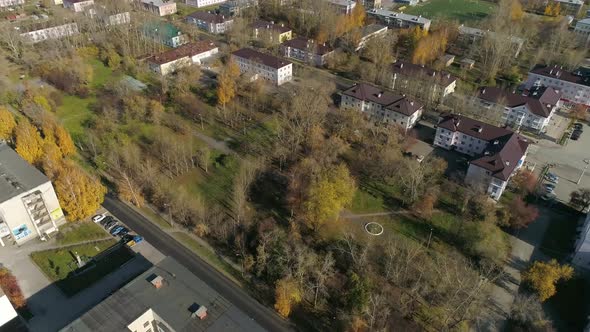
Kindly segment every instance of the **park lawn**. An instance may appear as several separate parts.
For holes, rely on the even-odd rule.
[[[122,75],[118,73],[114,73],[113,70],[103,64],[100,60],[92,58],[86,61],[92,66],[93,70],[93,75],[91,85],[92,88],[98,88],[102,86],[108,82],[122,77]]]
[[[65,95],[62,100],[62,105],[58,107],[56,114],[61,121],[66,130],[71,134],[74,139],[78,139],[84,136],[84,131],[85,123],[91,119],[94,115],[90,109],[90,105],[96,101],[95,97],[81,98],[77,96],[69,95]]]
[[[485,18],[496,10],[496,5],[490,2],[481,0],[430,0],[427,3],[408,8],[405,13],[413,15],[421,15],[432,20],[432,19],[437,18],[442,19],[457,20],[462,23],[481,20]]]
[[[381,212],[385,211],[384,205],[383,198],[379,196],[375,196],[361,189],[357,189],[355,193],[351,206],[349,208],[350,211],[354,213],[372,213]]]
[[[133,258],[134,254],[127,248],[123,246],[101,257],[98,261],[90,263],[84,267],[75,276],[72,272],[77,270],[74,253],[77,252],[82,258],[87,260],[98,255],[116,244],[116,240],[112,239],[94,243],[67,247],[32,253],[31,258],[45,274],[50,280],[55,281],[57,286],[68,296],[72,296],[84,289],[85,289],[117,269],[126,262]]]
[[[75,222],[70,223],[65,226],[60,228],[60,231],[56,237],[57,243],[60,245],[69,245],[78,243],[86,241],[98,240],[106,238],[110,236],[101,226],[93,222],[87,221]]]

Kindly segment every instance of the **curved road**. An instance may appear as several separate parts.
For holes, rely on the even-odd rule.
[[[281,318],[272,310],[264,306],[253,298],[242,289],[182,245],[169,235],[154,225],[144,217],[117,199],[106,195],[103,205],[109,212],[147,240],[152,245],[164,254],[174,258],[226,299],[268,331],[291,331],[292,329],[286,321]]]

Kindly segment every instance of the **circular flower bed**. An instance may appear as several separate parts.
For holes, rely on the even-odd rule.
[[[378,223],[374,222],[370,222],[366,224],[365,225],[365,230],[371,235],[377,236],[383,234],[384,230],[383,226]]]

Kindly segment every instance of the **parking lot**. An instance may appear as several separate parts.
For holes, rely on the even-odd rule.
[[[549,171],[559,177],[559,180],[554,191],[558,200],[565,202],[569,201],[570,193],[580,188],[590,188],[590,172],[584,172],[584,169],[589,165],[584,161],[590,159],[590,128],[587,124],[583,124],[584,132],[578,140],[570,140],[563,146],[547,140],[542,140],[530,147],[527,161],[536,164],[535,171],[539,174],[545,165],[551,165]]]

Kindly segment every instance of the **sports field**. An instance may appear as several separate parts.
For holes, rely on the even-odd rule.
[[[496,5],[491,2],[479,0],[430,0],[426,2],[413,7],[408,7],[404,12],[408,14],[419,15],[431,19],[437,18],[442,19],[456,20],[462,23],[472,22],[483,19],[496,10]]]

